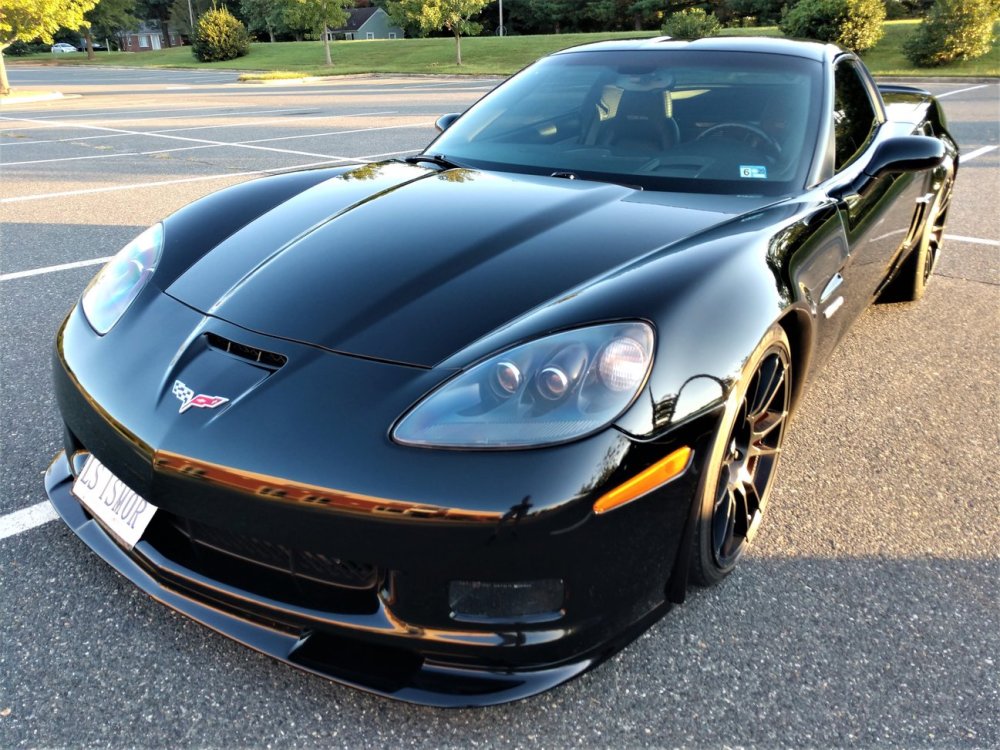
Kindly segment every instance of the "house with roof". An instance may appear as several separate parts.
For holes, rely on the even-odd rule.
[[[139,28],[133,31],[123,31],[118,33],[118,47],[123,52],[149,52],[166,47],[166,36],[160,28],[160,22],[154,18],[140,23]],[[170,29],[170,47],[178,47],[185,43],[181,33]]]
[[[119,48],[123,51],[138,52],[158,50],[167,46],[165,35],[161,29],[159,21],[155,19],[140,21],[138,29],[122,31],[118,35]],[[179,32],[170,29],[170,46],[181,46],[184,42],[182,36]]]
[[[386,39],[402,39],[405,32],[399,27],[394,25],[390,17],[382,8],[374,7],[348,9],[348,20],[342,28],[331,29],[327,32],[330,40],[363,40]]]

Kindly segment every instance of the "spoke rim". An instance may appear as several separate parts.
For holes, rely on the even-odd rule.
[[[781,451],[781,445],[790,402],[790,389],[788,379],[789,363],[787,351],[776,348],[767,352],[750,379],[729,435],[718,477],[711,527],[713,556],[719,568],[728,569],[740,558],[758,530],[774,475],[774,470]]]
[[[924,265],[923,273],[924,283],[928,281],[937,263],[941,244],[943,239],[946,215],[951,200],[953,188],[953,181],[949,180],[942,189],[940,202],[934,213],[930,218],[931,222],[928,235],[928,245]]]

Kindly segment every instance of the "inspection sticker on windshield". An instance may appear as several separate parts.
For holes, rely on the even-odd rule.
[[[767,170],[765,166],[754,166],[740,165],[739,169],[740,177],[743,178],[748,178],[767,179]]]

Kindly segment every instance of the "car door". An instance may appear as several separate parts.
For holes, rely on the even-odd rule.
[[[843,56],[834,67],[833,148],[834,174],[830,181],[829,193],[838,197],[838,208],[848,243],[848,254],[843,268],[822,292],[819,303],[825,317],[841,316],[845,325],[862,312],[872,300],[900,246],[907,238],[918,198],[922,195],[923,178],[912,174],[889,174],[876,178],[868,178],[864,172],[878,145],[886,139],[903,133],[896,132],[894,124],[886,121],[882,103],[869,77],[852,56]]]

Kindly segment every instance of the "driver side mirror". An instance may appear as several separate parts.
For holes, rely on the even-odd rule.
[[[944,144],[936,138],[925,136],[900,136],[888,139],[877,147],[864,171],[869,177],[877,178],[890,173],[916,172],[932,169],[942,164],[946,155]]]
[[[460,113],[451,113],[443,115],[436,120],[435,125],[436,129],[440,132],[444,132],[449,127],[460,117]]]

